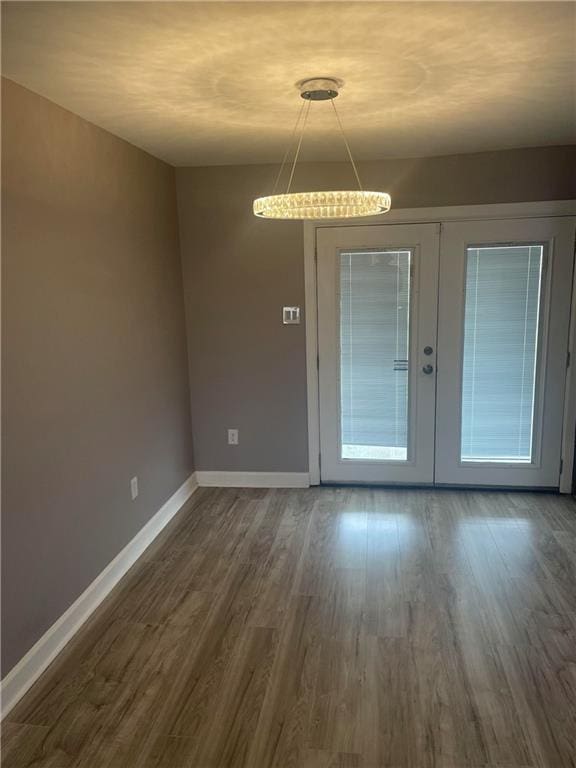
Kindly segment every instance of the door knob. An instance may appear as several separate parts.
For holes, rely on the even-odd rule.
[[[430,364],[425,364],[422,369],[423,373],[429,375],[433,373],[433,366]]]

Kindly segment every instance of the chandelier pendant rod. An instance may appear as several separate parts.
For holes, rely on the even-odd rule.
[[[339,114],[336,107],[334,99],[331,99],[331,102],[334,112],[348,155],[350,161],[358,184],[359,190],[362,192],[363,188],[356,165],[345,133],[343,127]]]
[[[303,100],[302,103],[288,143],[282,160],[280,168],[275,180],[271,194],[274,195],[277,189],[283,171],[296,135],[304,109],[306,105]]]
[[[290,191],[290,190],[296,166],[303,140],[305,130],[312,101],[308,101],[307,104],[306,112],[305,112],[298,144],[296,152],[294,158],[289,179],[286,191],[287,195]]]

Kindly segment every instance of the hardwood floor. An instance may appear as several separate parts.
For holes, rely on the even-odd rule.
[[[201,489],[4,723],[3,766],[7,768],[321,768],[559,768],[576,765],[576,503],[570,498],[543,494],[347,488],[297,490]]]

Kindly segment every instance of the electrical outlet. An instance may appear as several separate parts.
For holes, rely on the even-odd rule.
[[[139,494],[138,485],[138,477],[133,477],[130,482],[131,496],[133,502]]]
[[[228,444],[231,445],[238,445],[239,441],[239,430],[237,429],[228,429]]]

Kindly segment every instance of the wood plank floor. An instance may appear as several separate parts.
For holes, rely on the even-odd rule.
[[[576,767],[576,503],[570,498],[542,494],[345,488],[295,490],[199,489],[176,519],[4,723],[3,766],[13,768],[475,768]]]

